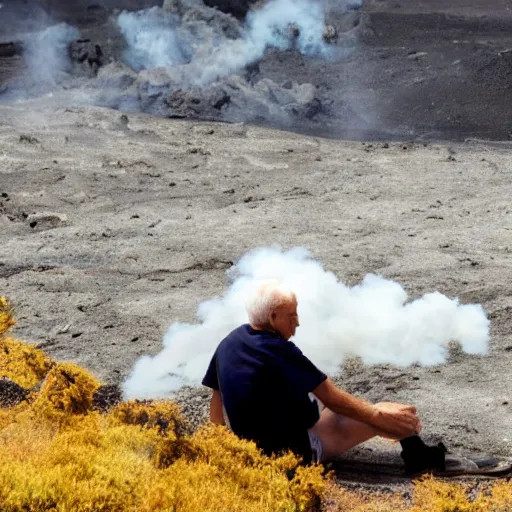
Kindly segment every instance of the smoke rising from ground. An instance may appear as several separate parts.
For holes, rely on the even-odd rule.
[[[15,99],[43,94],[51,90],[69,76],[72,65],[69,53],[69,44],[79,37],[79,30],[65,23],[58,23],[40,6],[35,3],[27,2],[18,4],[11,3],[0,10],[0,36],[2,40],[13,41],[22,46],[23,50],[24,72],[10,84],[11,94]]]
[[[125,57],[128,64],[136,70],[178,66],[191,85],[202,86],[236,72],[261,59],[269,47],[285,50],[293,47],[305,55],[326,56],[333,55],[333,50],[323,39],[325,23],[323,3],[313,0],[274,0],[249,13],[245,25],[236,26],[233,18],[230,27],[226,16],[219,13],[221,24],[217,26],[200,16],[188,15],[188,19],[155,8],[135,13],[124,12],[119,15],[118,23],[128,45]]]
[[[326,25],[326,13],[335,10],[343,12],[354,3],[344,1],[337,4],[330,0],[270,0],[250,10],[244,22],[206,5],[200,0],[165,0],[162,7],[154,7],[136,12],[122,12],[103,22],[105,33],[98,37],[86,26],[81,39],[78,30],[63,24],[55,25],[47,14],[42,12],[40,21],[16,37],[23,42],[27,72],[21,77],[17,74],[0,86],[1,101],[8,101],[37,96],[52,92],[52,101],[61,105],[92,104],[127,111],[142,111],[155,115],[236,122],[264,121],[281,127],[296,128],[305,123],[314,125],[317,118],[328,114],[330,99],[325,102],[318,88],[311,83],[299,83],[286,73],[278,82],[264,76],[258,65],[269,49],[290,50],[315,58],[341,58],[352,52],[356,44],[356,32],[349,28],[341,36],[333,25]],[[94,10],[81,15],[92,16]]]
[[[128,65],[135,70],[150,69],[160,67],[171,67],[185,63],[186,59],[180,47],[182,44],[175,31],[178,25],[178,19],[158,9],[153,9],[136,13],[124,12],[119,15],[118,22],[121,32],[125,38],[128,47],[125,53],[125,59]]]
[[[38,87],[51,86],[55,86],[68,76],[68,73],[71,69],[71,64],[68,48],[70,43],[79,37],[79,32],[76,28],[64,23],[61,23],[49,26],[37,32],[25,34],[23,38],[24,50],[24,55],[27,71],[25,75],[25,79],[29,86],[36,85]]]
[[[139,359],[123,387],[127,398],[152,398],[166,396],[177,390],[182,384],[198,385],[219,342],[233,329],[246,322],[245,301],[257,283],[264,279],[278,279],[284,285],[295,291],[298,299],[298,311],[301,324],[293,340],[319,368],[331,375],[339,371],[339,366],[347,357],[358,356],[367,364],[392,364],[398,366],[406,366],[416,363],[423,365],[435,365],[444,363],[448,355],[448,346],[451,341],[458,342],[465,353],[472,354],[486,354],[489,338],[489,322],[481,305],[463,305],[437,292],[427,294],[410,302],[405,291],[400,284],[375,275],[367,275],[361,284],[351,287],[345,285],[313,259],[305,249],[296,248],[283,253],[279,248],[263,248],[247,253],[228,274],[233,283],[224,295],[202,303],[198,307],[196,324],[174,323],[164,335],[164,349],[154,357],[146,356]]]

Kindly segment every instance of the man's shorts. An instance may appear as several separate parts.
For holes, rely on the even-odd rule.
[[[318,463],[322,462],[323,456],[323,448],[322,443],[319,437],[311,431],[308,431],[309,438],[312,455],[312,462]]]

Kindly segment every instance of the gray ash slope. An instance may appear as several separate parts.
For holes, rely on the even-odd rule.
[[[344,57],[333,59],[306,56],[294,49],[282,50],[270,49],[249,68],[202,87],[185,84],[174,72],[168,73],[159,70],[137,73],[122,66],[124,41],[111,17],[114,8],[135,10],[150,7],[156,3],[152,0],[97,2],[47,2],[44,6],[54,17],[78,27],[85,43],[74,43],[75,75],[90,76],[99,72],[95,63],[95,45],[102,49],[99,83],[94,85],[103,91],[93,99],[95,103],[124,110],[139,110],[153,114],[179,118],[253,122],[328,137],[362,139],[389,139],[462,140],[469,138],[508,140],[512,129],[510,118],[512,99],[512,17],[509,2],[497,0],[490,2],[450,2],[448,7],[440,2],[415,1],[411,2],[366,1],[359,10],[356,3],[347,3],[345,10],[326,5],[326,23],[332,27],[336,36],[330,43]],[[230,39],[235,39],[243,24],[235,18],[208,7],[182,12],[185,2],[168,2],[194,30],[198,23],[205,23]],[[248,2],[209,0],[208,4],[217,6],[240,18],[247,12]],[[0,59],[0,70],[6,83],[21,59]],[[76,79],[66,88],[84,86]],[[2,40],[8,39],[4,26]]]
[[[512,12],[499,2],[489,2],[483,11],[458,7],[464,2],[450,2],[451,10],[431,2],[385,2],[367,2],[359,13],[358,42],[357,49],[348,59],[332,64],[305,58],[297,54],[283,56],[274,52],[265,59],[261,67],[264,75],[276,80],[283,71],[299,82],[309,77],[320,93],[324,108],[316,120],[323,128],[322,134],[343,138],[379,139],[384,138],[446,140],[462,140],[469,138],[508,140],[511,132],[512,78]],[[345,17],[330,16],[327,21],[339,28]]]

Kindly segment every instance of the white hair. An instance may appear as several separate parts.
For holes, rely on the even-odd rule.
[[[267,280],[260,283],[246,302],[246,310],[251,324],[255,326],[265,326],[269,324],[273,312],[280,306],[288,303],[296,299],[295,293],[289,289],[283,286],[276,280]]]

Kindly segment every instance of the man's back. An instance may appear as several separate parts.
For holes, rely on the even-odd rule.
[[[250,325],[245,324],[231,332],[219,345],[202,384],[221,391],[224,406],[232,429],[238,436],[253,440],[267,453],[275,453],[289,449],[308,458],[309,452],[309,440],[307,431],[319,418],[317,405],[309,399],[308,394],[325,380],[326,376],[315,367],[292,342],[286,340],[274,332],[253,329]]]

